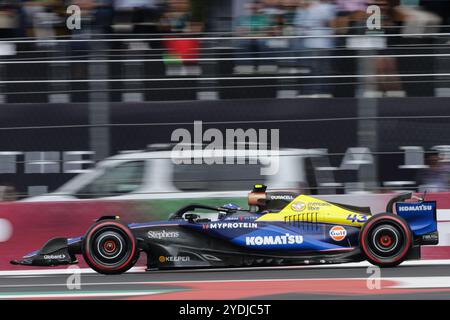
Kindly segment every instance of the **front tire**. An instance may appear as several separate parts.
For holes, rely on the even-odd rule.
[[[125,272],[131,268],[135,264],[138,259],[139,255],[135,237],[127,226],[117,221],[101,221],[91,226],[85,234],[82,245],[82,251],[83,257],[89,266],[94,270],[102,274],[120,274]]]
[[[380,267],[393,267],[398,265],[405,260],[412,246],[412,233],[406,221],[400,216],[389,213],[382,213],[374,216],[363,226],[360,235],[360,243],[361,251],[369,262]]]

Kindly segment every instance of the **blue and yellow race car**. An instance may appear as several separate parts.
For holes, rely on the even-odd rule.
[[[332,264],[367,260],[373,264],[383,267],[395,266],[408,259],[420,259],[420,245],[437,245],[438,239],[436,216],[436,201],[412,200],[412,193],[398,195],[390,200],[386,207],[386,212],[374,214],[366,207],[358,207],[329,202],[306,195],[300,195],[290,192],[267,192],[265,185],[256,185],[248,197],[249,208],[245,210],[232,204],[216,207],[197,204],[188,205],[173,213],[167,221],[125,224],[116,216],[100,217],[83,236],[74,238],[55,238],[48,241],[41,249],[25,255],[22,259],[10,261],[14,264],[37,266],[53,266],[77,263],[77,255],[81,254],[89,266],[97,272],[105,274],[120,274],[131,268],[137,261],[141,253],[146,253],[148,269],[195,268],[321,264]]]

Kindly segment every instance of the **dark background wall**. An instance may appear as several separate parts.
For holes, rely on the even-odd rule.
[[[177,128],[192,129],[193,120],[204,121],[204,130],[211,127],[221,129],[253,128],[280,129],[280,147],[305,148],[325,148],[336,156],[330,156],[331,165],[338,166],[342,160],[342,154],[350,147],[358,147],[357,130],[357,112],[358,100],[351,98],[336,98],[332,99],[279,99],[200,101],[180,102],[118,103],[110,104],[110,128],[111,156],[122,150],[144,149],[148,144],[170,142],[171,133]],[[0,183],[14,185],[23,193],[31,185],[46,185],[51,191],[73,176],[64,172],[63,162],[66,156],[64,152],[90,150],[88,104],[7,104],[0,106],[0,154],[3,164],[0,168]],[[426,150],[434,146],[450,144],[449,108],[450,98],[416,98],[390,99],[377,99],[378,117],[370,120],[377,122],[377,149],[371,152],[383,152],[378,157],[378,181],[413,179],[412,173],[398,168],[404,161],[399,146],[421,146]],[[27,159],[35,159],[26,152],[58,152],[55,156],[61,164],[49,169],[47,173],[27,173],[26,165]],[[2,152],[19,151],[15,159],[15,172],[8,173],[7,158]]]

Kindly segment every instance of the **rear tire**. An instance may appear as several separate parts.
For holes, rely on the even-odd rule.
[[[135,238],[127,226],[117,221],[111,220],[103,220],[91,226],[85,234],[82,245],[82,251],[83,257],[89,266],[94,270],[102,274],[120,274],[125,272],[134,266],[139,257],[139,251],[137,247]]]
[[[360,234],[360,247],[363,254],[369,262],[380,267],[393,267],[398,265],[405,260],[412,246],[413,237],[410,229],[406,221],[400,216],[389,213],[377,214],[370,218],[362,228]]]

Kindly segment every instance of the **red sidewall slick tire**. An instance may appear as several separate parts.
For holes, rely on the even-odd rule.
[[[381,213],[373,216],[362,228],[360,235],[360,247],[362,252],[368,261],[375,265],[382,267],[390,267],[397,266],[405,260],[412,246],[413,240],[412,233],[406,221],[401,217],[397,215],[389,213]]]
[[[135,238],[127,226],[117,221],[100,221],[89,228],[84,237],[82,245],[82,253],[85,260],[92,269],[103,274],[120,274],[125,272],[131,268],[136,262],[139,256],[139,251],[137,247]]]

